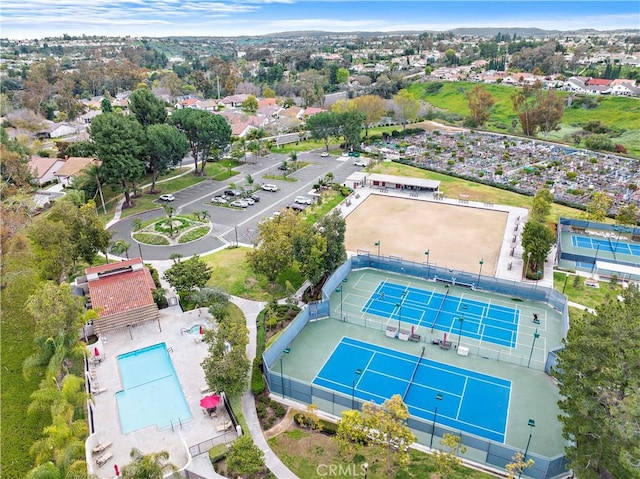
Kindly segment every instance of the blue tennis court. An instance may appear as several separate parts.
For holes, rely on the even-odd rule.
[[[414,417],[433,422],[435,407],[438,408],[437,422],[455,430],[460,430],[495,441],[504,443],[511,388],[511,381],[463,369],[416,356],[373,345],[344,336],[314,380],[313,384],[356,398],[361,401],[373,401],[379,405],[396,394],[402,396],[410,414]],[[442,394],[442,400],[436,400],[436,394]],[[357,369],[361,370],[360,374],[355,373]]]
[[[640,245],[633,244],[623,241],[613,240],[610,238],[594,238],[582,236],[572,235],[571,238],[573,246],[612,253],[636,256],[640,256]]]
[[[512,348],[516,346],[517,333],[520,314],[518,309],[450,295],[448,291],[444,294],[383,281],[379,283],[376,289],[362,308],[364,312],[419,327],[431,328],[450,333],[460,334],[464,336]]]

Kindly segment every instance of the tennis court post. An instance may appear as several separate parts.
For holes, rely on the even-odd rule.
[[[438,393],[435,398],[436,399],[436,403],[434,411],[434,419],[433,421],[431,435],[429,448],[432,450],[433,440],[435,433],[435,429],[437,417],[438,403],[437,401],[442,401],[443,397],[441,393]]]

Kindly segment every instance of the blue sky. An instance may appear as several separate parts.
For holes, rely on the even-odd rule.
[[[358,31],[430,30],[440,31],[460,27],[536,27],[546,29],[568,30],[584,28],[603,30],[626,28],[640,29],[640,2],[636,0],[627,1],[591,0],[557,1],[550,0],[528,1],[513,0],[475,1],[442,0],[438,1],[401,1],[325,0],[317,1],[295,0],[15,0],[2,0],[0,14],[0,37],[14,39],[59,36],[63,34],[80,35],[182,36],[186,35],[223,36],[256,35],[293,30]]]

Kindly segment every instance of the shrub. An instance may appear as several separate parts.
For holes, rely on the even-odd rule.
[[[216,464],[218,462],[222,460],[226,457],[228,452],[226,444],[220,444],[213,447],[209,450],[209,458],[212,464]]]
[[[262,372],[261,367],[261,357],[256,357],[253,362],[252,370],[251,385],[251,390],[254,395],[259,395],[265,390],[266,386]]]

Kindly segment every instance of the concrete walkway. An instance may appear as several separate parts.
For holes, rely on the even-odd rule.
[[[247,433],[251,435],[256,445],[263,451],[265,458],[265,463],[274,476],[280,479],[297,479],[297,476],[287,468],[270,448],[265,438],[260,425],[255,406],[254,397],[250,389],[243,396],[241,400],[242,406],[242,411],[249,429]],[[248,300],[238,297],[231,296],[231,301],[239,307],[245,315],[249,332],[249,343],[247,346],[247,356],[251,363],[256,356],[257,338],[257,331],[256,320],[258,315],[266,305],[266,303]]]

